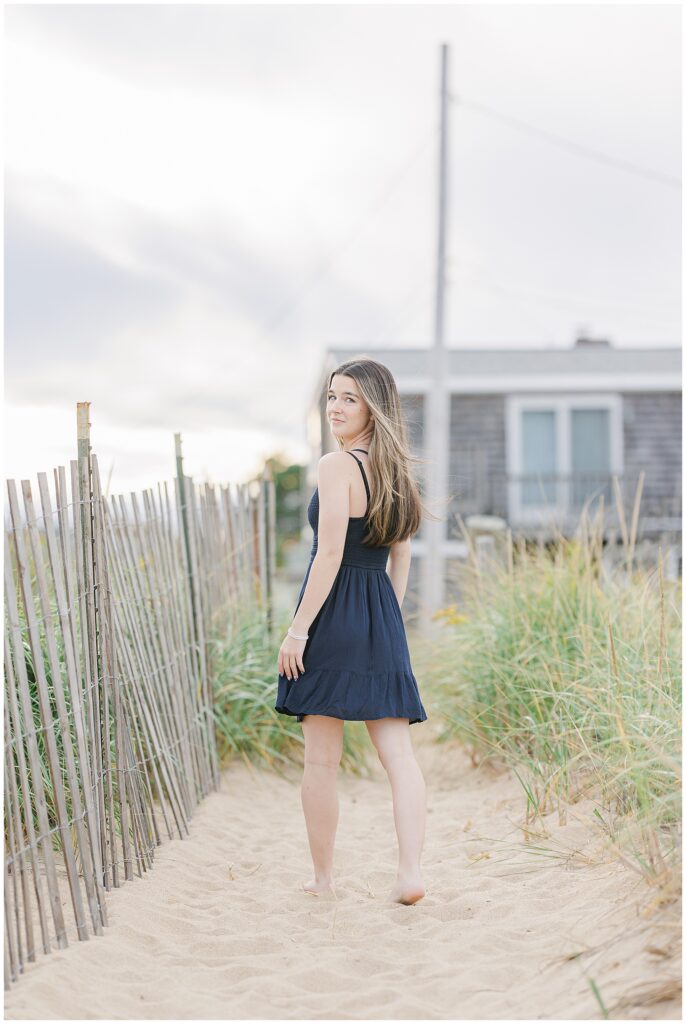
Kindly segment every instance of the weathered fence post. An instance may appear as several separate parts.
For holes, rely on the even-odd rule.
[[[274,584],[276,569],[276,515],[275,500],[276,490],[272,472],[271,464],[267,463],[265,472],[267,520],[265,532],[266,536],[267,556],[266,572],[267,578],[267,626],[269,638],[273,640],[274,618]]]
[[[89,720],[91,783],[96,796],[95,807],[97,819],[91,826],[98,829],[98,848],[100,855],[100,867],[105,888],[109,889],[110,885],[107,869],[103,782],[101,768],[103,762],[101,729],[100,692],[98,682],[100,671],[98,660],[94,568],[93,552],[95,540],[93,523],[89,402],[78,402],[77,407],[78,499],[80,527],[80,558],[77,562],[77,594],[82,595],[82,643],[86,676],[87,709]]]
[[[198,638],[195,589],[193,577],[189,535],[187,499],[181,447],[182,443],[180,433],[174,433],[177,482],[179,493],[180,525],[182,532],[190,596],[193,628],[193,634],[197,644]]]
[[[265,622],[269,635],[271,635],[272,610],[271,606],[272,598],[271,564],[272,556],[272,544],[270,534],[270,473],[268,465],[263,471],[259,481],[257,526],[258,534],[260,594],[261,608],[265,616]]]

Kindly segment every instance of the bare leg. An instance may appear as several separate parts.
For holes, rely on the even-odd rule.
[[[335,894],[333,883],[333,861],[335,837],[339,813],[339,806],[336,782],[343,746],[343,721],[328,716],[306,715],[303,719],[302,724],[305,741],[305,754],[301,796],[311,854],[314,866],[314,878],[302,887],[313,895]]]
[[[392,790],[394,818],[399,847],[397,879],[391,894],[391,900],[407,904],[413,904],[423,897],[426,891],[421,877],[420,860],[424,839],[426,815],[426,786],[421,770],[415,758],[409,731],[409,719],[386,718],[366,721],[370,736],[389,778]]]

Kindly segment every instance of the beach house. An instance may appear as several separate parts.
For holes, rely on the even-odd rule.
[[[430,385],[428,348],[328,349],[314,394],[307,423],[311,457],[306,486],[315,488],[318,457],[336,448],[326,418],[325,383],[332,368],[359,354],[385,363],[396,379],[406,417],[412,451],[423,460],[437,459],[447,484],[441,514],[440,565],[445,584],[449,586],[453,565],[466,557],[467,548],[457,515],[472,523],[492,516],[510,526],[514,536],[551,537],[554,527],[568,534],[577,525],[582,504],[588,499],[591,514],[603,494],[609,531],[617,528],[612,478],[616,474],[625,502],[631,507],[641,471],[644,475],[638,529],[638,538],[662,541],[680,567],[681,506],[681,348],[624,348],[582,336],[568,348],[455,348],[448,350],[447,429],[433,452],[425,451],[425,416]],[[406,599],[410,610],[420,600],[424,525],[413,540],[413,557]],[[421,484],[424,468],[420,464],[416,471]]]

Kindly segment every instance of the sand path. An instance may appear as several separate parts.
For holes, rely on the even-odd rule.
[[[599,1018],[592,982],[609,1008],[625,997],[634,1005],[611,1016],[638,1019],[680,1019],[678,1001],[639,1007],[634,993],[640,988],[675,976],[675,965],[647,949],[664,947],[665,933],[637,913],[645,898],[645,885],[620,863],[596,862],[597,835],[587,820],[591,804],[570,807],[565,827],[552,814],[544,821],[547,837],[532,841],[559,855],[533,854],[522,839],[523,797],[515,777],[472,767],[461,747],[435,747],[428,724],[413,728],[413,741],[427,781],[429,810],[423,866],[428,895],[410,908],[385,900],[394,877],[396,852],[389,784],[380,767],[373,781],[339,774],[340,815],[337,840],[338,901],[326,902],[299,889],[311,870],[296,768],[290,781],[237,761],[224,772],[220,791],[209,796],[196,811],[188,839],[167,841],[157,849],[154,869],[108,894],[110,925],[104,934],[37,960],[5,996],[6,1018],[204,1019],[209,1018],[480,1019]]]

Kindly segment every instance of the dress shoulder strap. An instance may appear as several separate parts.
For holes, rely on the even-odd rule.
[[[371,500],[370,489],[368,483],[366,474],[363,466],[360,460],[349,450],[346,452],[351,455],[354,459],[360,468],[362,475],[367,496],[368,504]]]

